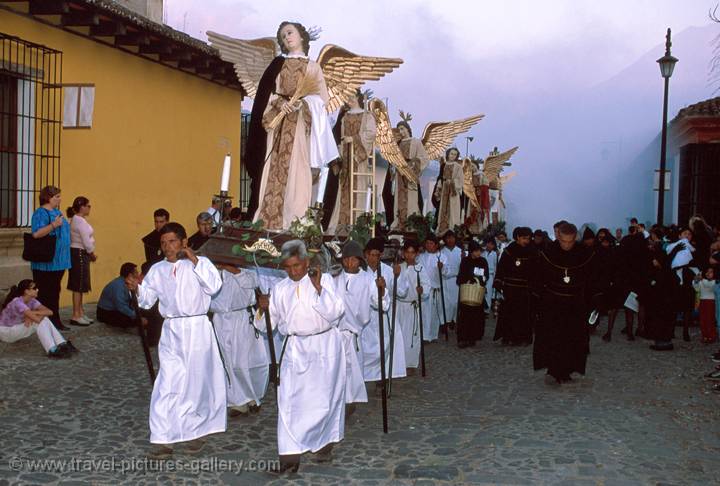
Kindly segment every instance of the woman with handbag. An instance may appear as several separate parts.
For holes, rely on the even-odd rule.
[[[457,335],[458,347],[462,348],[475,346],[476,341],[482,339],[485,327],[484,298],[484,292],[488,275],[488,263],[482,255],[482,248],[476,241],[470,240],[468,247],[468,256],[463,257],[460,264],[460,269],[456,281],[460,288],[460,301],[457,318]]]
[[[36,245],[55,240],[53,256],[49,261],[41,261],[30,258],[33,278],[39,289],[38,300],[53,313],[49,318],[58,330],[70,330],[61,323],[59,315],[59,300],[62,278],[66,270],[71,268],[70,247],[70,224],[63,217],[59,208],[61,201],[60,189],[54,186],[46,186],[41,189],[39,196],[40,207],[34,211],[31,222],[32,238],[36,240]],[[45,238],[50,239],[39,242]]]
[[[95,321],[85,316],[82,303],[84,294],[91,290],[90,273],[90,263],[96,261],[95,248],[95,243],[92,226],[85,219],[90,213],[91,207],[90,202],[86,197],[80,196],[75,198],[72,206],[67,208],[67,216],[70,220],[71,236],[70,252],[72,265],[69,274],[67,289],[73,292],[73,313],[70,321],[70,325],[87,326]]]

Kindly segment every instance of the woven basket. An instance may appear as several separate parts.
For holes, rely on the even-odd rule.
[[[482,306],[484,299],[486,290],[477,279],[473,279],[473,283],[460,284],[460,303],[464,305],[473,306]]]

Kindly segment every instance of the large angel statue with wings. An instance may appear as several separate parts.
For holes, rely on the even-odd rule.
[[[393,137],[389,132],[391,130],[387,113],[379,100],[373,100],[377,104],[371,108],[376,118],[378,128],[376,142],[383,156],[395,170],[388,173],[395,173],[387,178],[386,185],[392,184],[392,197],[386,197],[390,191],[386,188],[383,192],[387,219],[393,229],[404,230],[407,219],[411,214],[422,214],[423,201],[419,183],[420,178],[430,161],[438,159],[458,135],[467,131],[485,116],[477,115],[449,122],[431,122],[426,125],[421,139],[414,138],[409,123],[413,116],[400,112],[402,120],[397,125],[397,136]],[[390,207],[392,207],[392,218],[390,218]]]
[[[504,166],[519,148],[514,147],[500,154],[497,150],[493,150],[484,162],[482,169],[469,158],[465,159],[463,169],[464,174],[463,183],[463,189],[468,199],[469,205],[469,213],[466,219],[471,233],[478,234],[487,227],[491,220],[492,210],[502,204],[500,193],[502,184],[511,178],[514,173],[502,177],[501,173]]]
[[[263,220],[268,230],[286,230],[295,218],[301,218],[312,204],[314,191],[316,201],[322,201],[327,173],[328,164],[339,157],[328,115],[337,110],[366,81],[379,79],[399,65],[403,60],[360,56],[334,45],[326,45],[321,51],[317,62],[308,59],[310,41],[317,39],[317,31],[309,31],[300,23],[286,21],[280,24],[275,39],[239,40],[208,31],[208,37],[212,45],[218,49],[222,58],[234,64],[238,78],[248,95],[254,99],[244,164],[251,178],[251,199],[248,212],[254,215],[254,220]]]

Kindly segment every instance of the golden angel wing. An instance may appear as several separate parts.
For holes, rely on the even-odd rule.
[[[423,133],[422,142],[430,160],[434,160],[438,159],[458,135],[466,132],[481,120],[485,116],[480,114],[463,119],[449,122],[432,122],[426,125]]]
[[[517,146],[507,151],[497,155],[489,156],[484,162],[483,171],[489,182],[492,183],[496,181],[503,167],[503,164],[509,160],[518,149]]]
[[[475,165],[469,158],[465,158],[463,162],[463,192],[470,202],[475,208],[479,208],[479,201],[478,201],[473,182],[473,176],[476,169]]]
[[[384,158],[391,164],[405,177],[410,181],[417,183],[418,179],[405,160],[396,141],[385,105],[380,99],[374,98],[369,102],[369,108],[375,119],[376,123],[376,137],[375,142]]]
[[[250,98],[255,98],[260,80],[266,68],[278,54],[279,50],[276,40],[270,37],[250,40],[237,39],[210,31],[208,31],[207,35],[211,45],[218,50],[223,60],[233,63],[237,77]]]
[[[504,175],[499,176],[500,183],[501,187],[504,187],[506,183],[507,183],[511,180],[516,176],[517,176],[517,171],[513,171],[503,176]]]
[[[328,44],[321,50],[317,62],[321,67],[326,81],[329,97],[329,101],[326,108],[329,113],[334,111],[341,107],[365,82],[380,79],[403,63],[403,59],[365,56],[358,55],[336,45]]]

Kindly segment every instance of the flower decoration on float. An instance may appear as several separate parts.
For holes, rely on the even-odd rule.
[[[318,217],[318,213],[312,209],[308,209],[302,218],[297,218],[291,223],[288,231],[290,235],[296,238],[301,239],[306,243],[308,250],[313,251],[319,250],[323,242],[323,231]]]

